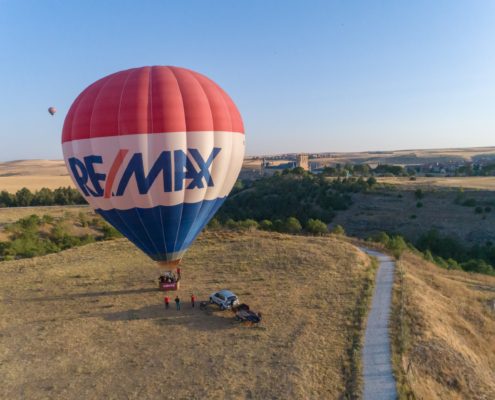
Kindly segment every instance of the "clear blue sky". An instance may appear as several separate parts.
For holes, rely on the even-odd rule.
[[[248,155],[304,151],[308,152],[478,146],[495,145],[495,1],[418,1],[252,1],[82,1],[0,0],[0,161],[30,158],[61,158],[60,135],[64,117],[73,100],[90,83],[112,72],[141,65],[176,65],[196,70],[215,80],[229,93],[239,107],[245,123]],[[60,110],[53,119],[46,111],[51,104]]]

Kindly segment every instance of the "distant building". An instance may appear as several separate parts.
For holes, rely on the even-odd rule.
[[[302,168],[307,171],[309,171],[310,170],[309,165],[309,155],[307,154],[298,154],[296,160],[296,166]]]

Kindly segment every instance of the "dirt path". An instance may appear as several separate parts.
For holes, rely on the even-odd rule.
[[[395,263],[390,257],[382,253],[366,248],[360,248],[369,255],[377,257],[380,263],[377,273],[371,309],[368,318],[365,335],[365,341],[362,354],[363,360],[364,400],[384,400],[391,399],[395,400],[397,396],[395,379],[393,375],[391,361],[391,348],[388,330],[388,326],[391,302]]]

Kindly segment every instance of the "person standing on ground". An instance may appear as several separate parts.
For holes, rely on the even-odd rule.
[[[169,309],[170,298],[169,298],[167,294],[164,298],[165,309]]]
[[[195,306],[195,302],[196,298],[194,294],[191,294],[191,305],[193,309]]]
[[[175,299],[176,307],[177,312],[179,309],[180,311],[180,305],[181,307],[180,301],[180,297],[179,299],[178,294]]]

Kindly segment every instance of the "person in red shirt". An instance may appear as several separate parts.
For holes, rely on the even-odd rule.
[[[193,309],[195,306],[195,302],[196,298],[194,294],[191,294],[191,305]]]
[[[165,309],[169,309],[170,298],[167,296],[165,296],[164,299]]]
[[[181,268],[179,267],[178,266],[176,270],[177,276],[177,281],[181,279]]]

